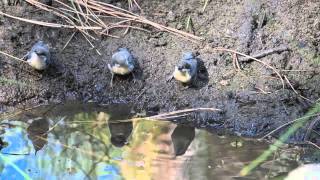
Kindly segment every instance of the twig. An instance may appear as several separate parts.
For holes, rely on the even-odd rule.
[[[101,27],[91,27],[75,26],[65,25],[61,24],[45,22],[41,21],[27,19],[14,16],[4,13],[0,11],[0,15],[4,15],[4,16],[8,17],[22,21],[38,25],[50,27],[59,28],[66,28],[79,29],[86,30],[87,29],[92,30],[100,30],[103,28]]]
[[[298,93],[288,79],[287,76],[284,75],[284,77],[287,82],[291,88],[294,92],[296,94],[300,97],[310,102],[314,102],[313,101],[305,97]]]
[[[313,72],[317,70],[289,70],[283,69],[279,71],[288,72]]]
[[[15,60],[25,63],[26,63],[28,62],[24,60],[16,57],[7,53],[6,53],[2,51],[0,51],[0,53],[4,55],[14,59]]]
[[[210,0],[205,0],[205,1],[204,5],[202,9],[202,12],[203,14]]]
[[[147,88],[146,88],[142,90],[140,94],[139,92],[139,94],[135,99],[136,102],[147,90]]]
[[[280,79],[283,87],[284,89],[285,85],[285,84],[283,79],[281,75],[277,69],[270,65],[265,62],[262,61],[258,59],[253,57],[239,52],[234,50],[228,49],[221,47],[216,47],[218,48],[213,48],[213,51],[223,51],[235,53],[242,56],[252,59],[255,61],[256,61],[268,67],[274,71]]]
[[[140,11],[142,11],[142,9],[139,4],[138,4],[136,0],[133,0],[134,4],[137,6]]]
[[[74,7],[68,5],[58,0],[55,1],[62,5],[66,8],[65,10],[47,6],[37,1],[33,0],[25,0],[31,4],[32,4],[41,9],[51,12],[60,17],[66,20],[70,25],[64,25],[52,23],[48,23],[20,18],[14,17],[13,18],[20,20],[26,21],[31,23],[53,27],[58,27],[75,28],[79,30],[83,33],[87,35],[85,30],[97,30],[96,34],[103,34],[111,37],[115,37],[108,33],[104,33],[98,32],[107,29],[107,32],[110,27],[131,28],[142,29],[138,27],[124,26],[114,26],[115,23],[112,21],[108,23],[105,23],[98,17],[102,15],[115,18],[117,20],[127,20],[135,22],[152,26],[157,29],[161,31],[165,31],[174,35],[185,38],[191,41],[198,43],[204,39],[189,33],[182,31],[156,23],[146,19],[145,17],[137,15],[131,12],[112,5],[107,3],[102,2],[93,0],[79,0],[73,1]],[[82,16],[84,19],[89,20],[94,23],[96,26],[91,27],[88,20],[85,24],[78,16]],[[83,12],[80,6],[86,9],[87,13]],[[134,0],[133,1],[137,6],[137,2]],[[67,11],[69,13],[64,13],[63,11]],[[81,26],[74,24],[76,23],[80,24]],[[78,18],[73,17],[77,16]],[[71,15],[73,12],[73,16]]]
[[[233,65],[235,69],[241,70],[240,64],[239,63],[238,58],[236,53],[232,53],[231,55],[233,59]]]
[[[68,45],[76,33],[75,31],[70,37],[64,46],[61,50],[62,53],[63,51]]]
[[[61,118],[57,123],[56,123],[46,132],[43,134],[48,134],[50,132],[56,127],[58,126],[61,121],[65,120],[66,117]]]
[[[160,117],[155,118],[154,116],[146,117],[130,118],[132,119],[116,120],[111,121],[107,122],[110,123],[114,124],[126,122],[139,121],[147,120],[150,121],[172,121],[169,119],[178,118],[185,117],[191,115],[188,113],[185,114],[172,116]]]
[[[244,62],[252,60],[255,60],[251,58],[252,57],[256,58],[261,58],[269,55],[275,53],[280,53],[285,51],[289,51],[290,50],[288,46],[279,46],[281,47],[272,48],[261,52],[253,55],[250,55],[251,57],[247,57],[241,58],[239,60],[240,62]]]
[[[307,116],[293,120],[284,124],[273,130],[267,134],[260,138],[258,139],[260,140],[264,139],[272,134],[286,126],[287,126],[301,120],[304,120],[306,118],[312,117],[320,115],[320,113],[316,114],[308,116]]]
[[[307,141],[305,142],[315,147],[320,150],[320,146],[319,146],[316,144],[310,141]]]
[[[121,120],[113,121],[111,122],[113,123],[130,122],[134,120],[168,120],[173,118],[184,117],[190,115],[191,112],[204,111],[221,111],[220,109],[212,108],[196,108],[192,109],[189,109],[174,111],[167,113],[165,113],[153,116],[148,117],[136,118],[129,119],[125,120]]]

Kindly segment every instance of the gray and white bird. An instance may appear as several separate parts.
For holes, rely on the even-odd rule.
[[[112,86],[113,82],[114,74],[121,75],[126,75],[132,73],[135,67],[135,60],[132,55],[127,48],[119,48],[118,51],[113,54],[111,60],[111,64],[108,64],[108,68],[112,74],[110,85]]]
[[[46,44],[42,41],[39,41],[35,44],[34,44],[30,51],[25,55],[23,59],[27,61],[27,63],[35,69],[38,70],[44,70],[49,67],[49,66],[52,62],[51,61],[51,56],[48,45]]]
[[[183,83],[191,83],[194,78],[196,77],[197,73],[198,64],[197,61],[192,52],[188,52],[184,54],[182,59],[175,68],[173,75],[173,78]]]

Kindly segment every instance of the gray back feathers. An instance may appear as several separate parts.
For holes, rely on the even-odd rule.
[[[33,52],[34,52],[38,55],[40,56],[44,56],[45,58],[46,63],[49,64],[51,63],[51,56],[48,45],[46,44],[42,41],[39,41],[35,44],[34,44],[30,52],[29,51],[29,55]],[[30,58],[29,56],[28,58]]]
[[[192,52],[186,52],[188,53],[184,53],[183,57],[178,66],[178,68],[181,67],[179,68],[185,69],[189,69],[190,71],[190,75],[193,76],[196,74],[197,70],[197,61]]]

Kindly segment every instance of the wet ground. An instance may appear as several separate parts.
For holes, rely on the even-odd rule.
[[[103,37],[98,37],[93,43],[96,48],[92,48],[80,33],[76,33],[66,48],[62,50],[65,45],[74,32],[66,29],[42,27],[0,16],[0,50],[21,58],[37,40],[41,39],[49,44],[55,63],[48,72],[38,73],[27,66],[0,55],[0,113],[18,108],[23,109],[41,104],[59,103],[74,100],[107,104],[116,102],[133,103],[140,109],[157,112],[166,112],[179,109],[199,107],[213,107],[222,109],[222,113],[203,114],[193,122],[198,127],[205,127],[212,130],[223,129],[240,135],[256,137],[267,133],[285,123],[302,116],[319,97],[320,30],[320,2],[316,0],[305,1],[297,0],[269,0],[211,1],[202,13],[204,2],[199,0],[179,0],[173,1],[143,0],[139,2],[143,10],[141,14],[153,21],[193,33],[205,39],[204,44],[199,44],[145,27],[151,31],[150,33],[132,30],[120,39]],[[200,86],[186,89],[180,84],[173,81],[169,83],[165,80],[171,75],[175,65],[186,50],[195,52],[206,68],[207,80],[199,80]],[[311,100],[311,102],[302,98],[295,93],[288,84],[283,89],[281,82],[273,72],[259,63],[251,61],[240,62],[241,72],[232,66],[232,58],[229,53],[211,51],[211,46],[229,48],[248,54],[255,54],[262,51],[281,46],[288,46],[290,51],[272,54],[260,59],[283,71],[299,94]],[[120,47],[128,47],[138,61],[141,69],[137,70],[137,80],[134,82],[132,77],[122,78],[116,77],[112,89],[109,84],[111,75],[106,66],[113,52]],[[25,3],[14,6],[2,6],[1,11],[20,17],[51,22],[61,22],[52,14],[40,11]],[[125,1],[112,1],[118,6],[128,8]],[[190,16],[192,27],[186,30],[186,21]],[[299,141],[304,137],[298,134],[295,139]]]
[[[173,180],[202,179],[273,179],[285,177],[287,173],[302,163],[317,162],[312,156],[317,157],[315,150],[286,146],[281,148],[247,176],[239,177],[240,170],[262,154],[270,144],[265,141],[260,142],[233,136],[225,136],[214,134],[183,124],[175,124],[165,121],[138,120],[128,121],[127,119],[139,116],[138,112],[127,105],[104,106],[93,104],[86,104],[82,105],[71,103],[63,106],[48,106],[35,109],[8,117],[0,122],[0,138],[1,142],[0,151],[0,179],[122,179],[166,179]]]

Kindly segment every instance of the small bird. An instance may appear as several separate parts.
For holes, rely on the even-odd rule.
[[[108,69],[111,71],[112,75],[110,84],[112,87],[113,82],[114,74],[121,75],[126,75],[133,72],[133,71],[135,67],[135,60],[132,55],[127,48],[119,48],[117,52],[113,54],[111,60],[111,64],[108,64]]]
[[[39,41],[35,44],[34,44],[30,51],[22,58],[27,61],[27,63],[35,69],[38,70],[44,70],[52,63],[51,60],[51,56],[48,45],[46,44],[42,41]]]
[[[183,83],[190,83],[193,81],[197,74],[198,63],[194,56],[192,52],[189,52],[185,53],[182,59],[179,63],[175,68],[173,75],[173,78]]]

